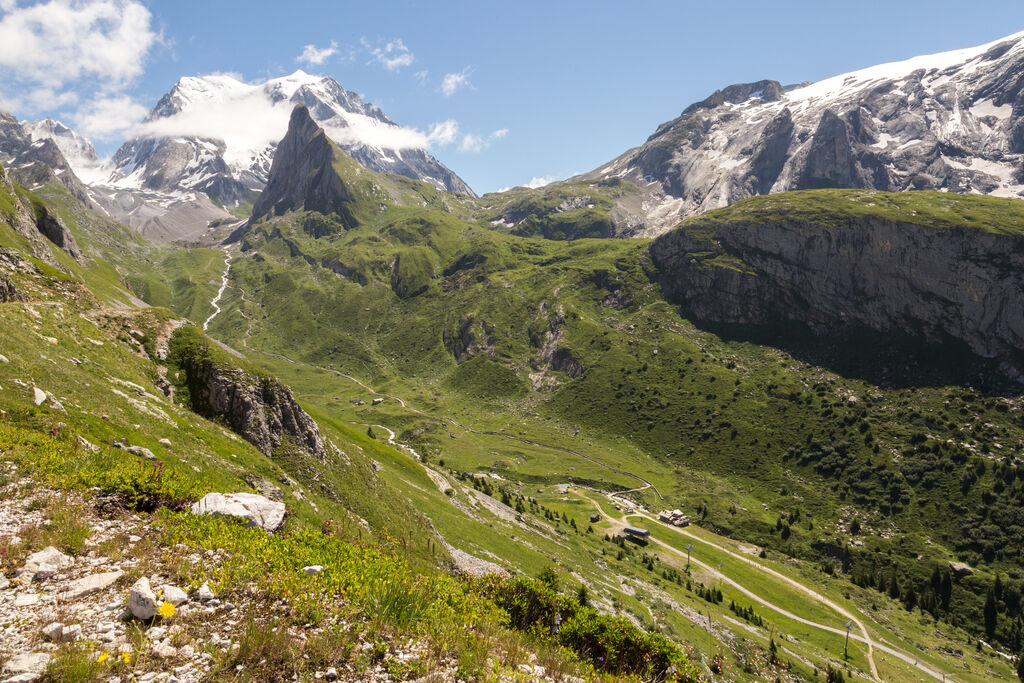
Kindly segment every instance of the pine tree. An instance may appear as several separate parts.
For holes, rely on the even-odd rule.
[[[987,637],[991,639],[995,634],[997,623],[997,603],[994,589],[990,589],[987,594],[986,601],[984,607],[984,626]]]

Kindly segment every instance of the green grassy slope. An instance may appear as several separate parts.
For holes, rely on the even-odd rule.
[[[1016,533],[1022,491],[1015,461],[1022,435],[1018,402],[957,386],[887,389],[804,364],[778,350],[721,339],[692,327],[656,291],[644,241],[580,241],[570,244],[502,235],[430,209],[391,208],[353,230],[311,231],[308,225],[331,219],[299,213],[252,227],[232,268],[226,311],[211,328],[240,348],[273,353],[350,374],[401,395],[426,412],[449,415],[480,430],[502,430],[591,452],[612,466],[639,467],[673,506],[698,515],[709,528],[807,559],[865,585],[895,578],[898,596],[912,595],[934,613],[983,635],[982,606],[997,574],[1012,588],[997,602],[1001,615],[992,637],[1014,648],[1020,645],[1019,556],[1024,538]],[[860,195],[825,192],[758,198],[749,202],[793,202],[838,221],[852,204],[895,220],[921,221],[926,208],[966,227],[984,229],[1006,212],[999,229],[1012,230],[1019,203],[973,197]],[[427,456],[514,473],[530,458],[490,455],[478,436],[449,438],[450,426],[437,419],[406,415],[392,423]],[[624,488],[629,485],[604,471],[575,474],[573,457],[548,458],[530,475],[548,483],[572,477]],[[975,576],[957,580],[947,603],[931,583],[949,574],[946,561],[959,558],[977,567]],[[418,266],[406,274],[402,256],[416,252]],[[649,490],[640,496],[653,506],[663,503]],[[320,404],[341,410],[343,401]],[[459,446],[466,437],[477,448]],[[288,380],[303,386],[298,373]]]

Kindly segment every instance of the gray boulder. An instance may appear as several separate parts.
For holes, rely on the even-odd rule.
[[[247,520],[251,526],[257,526],[267,531],[274,531],[282,524],[285,512],[284,503],[272,500],[256,494],[242,493],[223,494],[219,493],[210,493],[192,505],[191,510],[193,514],[230,516]]]

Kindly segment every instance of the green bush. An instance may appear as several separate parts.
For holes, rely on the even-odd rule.
[[[559,593],[543,582],[524,578],[507,579],[489,577],[473,581],[474,589],[488,597],[508,614],[508,623],[513,629],[529,632],[543,639],[551,640],[569,649],[596,669],[609,674],[638,676],[643,678],[654,677],[668,681],[701,681],[700,673],[674,644],[659,634],[646,633],[624,618],[600,613],[591,607],[582,606],[577,598]],[[556,631],[556,616],[562,620]]]

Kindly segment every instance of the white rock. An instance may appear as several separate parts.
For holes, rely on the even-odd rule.
[[[24,582],[34,579],[46,579],[51,577],[59,571],[69,568],[75,563],[73,559],[52,546],[49,546],[43,550],[33,554],[28,557],[25,564],[18,574]]]
[[[129,598],[129,609],[134,617],[141,620],[147,621],[155,617],[158,604],[156,597],[147,578],[143,577],[136,581],[130,589]]]
[[[10,581],[8,580],[6,576],[0,573],[0,590],[6,589],[10,585]]]
[[[49,624],[42,629],[43,634],[53,642],[60,642],[64,626],[59,622],[54,622]]]
[[[100,591],[110,586],[123,576],[123,571],[119,570],[91,575],[71,582],[58,594],[58,601],[73,601]]]
[[[210,588],[208,583],[204,583],[197,591],[197,596],[199,600],[203,602],[207,602],[212,600],[216,597],[213,592]]]
[[[167,628],[163,627],[155,627],[147,630],[147,635],[151,640],[156,641],[162,640],[167,634]]]
[[[164,601],[168,602],[176,607],[188,601],[187,593],[179,587],[171,585],[166,585],[162,587],[162,597]]]
[[[195,654],[195,649],[190,645],[185,645],[179,651],[180,656],[186,659],[191,659]]]
[[[162,438],[157,442],[163,445],[169,447],[172,445],[170,440],[166,438]]]
[[[259,527],[267,531],[273,531],[280,527],[284,517],[285,507],[283,503],[274,501],[258,494],[242,493],[223,494],[219,493],[210,493],[191,506],[192,514],[222,515],[246,519],[250,525]]]
[[[157,657],[166,659],[175,657],[177,654],[177,649],[166,642],[152,643],[149,651]]]
[[[28,594],[21,594],[15,597],[14,607],[25,607],[34,605],[38,603],[40,599],[39,594],[33,593]]]
[[[37,387],[33,387],[34,395],[34,402],[37,407],[47,400],[47,396],[46,392]]]
[[[313,576],[322,573],[323,567],[319,565],[314,565],[310,566],[303,567],[303,571],[309,576]]]
[[[335,667],[329,667],[325,673],[325,678],[330,681],[336,680],[339,676]]]
[[[9,363],[9,359],[3,355],[1,353],[0,356],[0,362],[5,363]]]
[[[31,653],[16,656],[9,660],[3,668],[3,672],[11,675],[24,674],[40,674],[44,673],[49,663],[50,655],[46,653]]]

